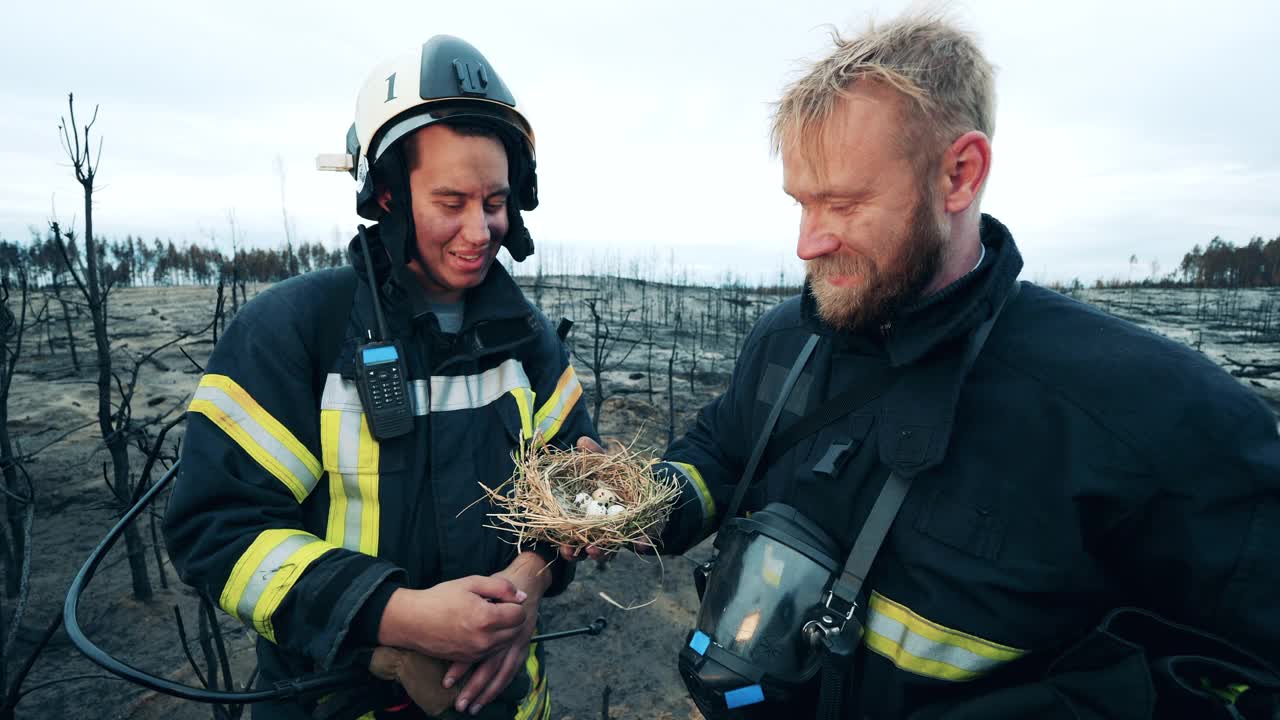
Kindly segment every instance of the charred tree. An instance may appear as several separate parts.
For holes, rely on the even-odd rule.
[[[78,375],[81,370],[80,362],[77,354],[76,343],[68,301],[62,295],[61,288],[62,284],[59,276],[53,284],[53,288],[56,299],[61,307],[65,330],[67,337],[68,349],[71,356],[74,372]]]
[[[98,410],[97,417],[100,432],[111,458],[111,479],[108,483],[122,508],[127,507],[132,495],[128,437],[128,414],[123,404],[119,413],[114,410],[112,404],[112,362],[107,309],[111,287],[100,267],[97,240],[93,233],[93,194],[101,153],[101,141],[95,156],[91,144],[91,130],[97,115],[97,107],[89,122],[81,128],[76,125],[73,96],[68,95],[70,123],[63,120],[60,124],[61,136],[77,180],[82,185],[84,201],[84,270],[79,273],[71,259],[60,225],[55,221],[51,223],[51,229],[69,272],[86,300],[92,321],[97,363]],[[152,597],[152,587],[147,569],[144,543],[136,527],[130,526],[125,533],[126,547],[132,577],[133,595],[141,601]]]
[[[675,323],[672,335],[671,351],[668,360],[668,380],[667,384],[668,406],[668,421],[667,444],[668,449],[674,443],[675,435],[676,418],[674,384],[675,377],[674,366],[679,343],[678,339],[681,323],[681,314],[678,310],[675,315]]]
[[[609,324],[600,306],[600,298],[589,298],[584,301],[591,313],[593,330],[590,355],[580,354],[575,346],[573,351],[576,358],[592,371],[595,380],[593,389],[594,417],[600,423],[600,411],[604,400],[607,396],[605,386],[604,373],[618,369],[627,359],[639,343],[641,339],[627,340],[621,336],[629,324],[632,311],[625,312],[616,329]],[[627,345],[621,357],[617,357],[620,342]]]
[[[17,313],[13,309],[13,292],[7,277],[0,280],[0,475],[3,479],[7,526],[2,536],[6,582],[5,595],[9,598],[19,597],[23,577],[29,572],[29,546],[30,512],[33,508],[29,482],[27,492],[23,492],[19,483],[20,459],[15,452],[8,425],[8,402],[14,374],[21,354],[29,304],[29,286],[25,274],[20,274],[18,280],[20,288],[16,303]]]

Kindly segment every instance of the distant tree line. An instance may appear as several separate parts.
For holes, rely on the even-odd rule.
[[[286,244],[280,249],[238,248],[230,254],[216,248],[193,243],[175,244],[171,239],[163,243],[158,237],[149,242],[142,238],[129,235],[122,240],[110,240],[97,243],[98,262],[104,281],[114,286],[187,285],[206,285],[235,276],[242,282],[273,282],[316,269],[346,265],[345,249],[329,249],[318,243]],[[31,240],[25,244],[0,238],[0,276],[15,282],[23,274],[33,286],[59,285],[65,280],[66,263],[51,232],[42,235],[33,230]],[[81,260],[82,252],[78,238],[73,237],[66,247],[73,263]]]
[[[344,266],[347,262],[345,248],[328,249],[320,243],[287,243],[279,249],[237,248],[231,253],[194,243],[177,244],[155,238],[151,242],[128,234],[124,239],[98,243],[98,266],[102,269],[104,280],[115,286],[209,285],[233,277],[240,282],[274,282],[317,269]],[[1096,287],[1126,287],[1132,285],[1187,286],[1213,288],[1247,288],[1280,286],[1280,236],[1267,240],[1257,236],[1241,247],[1215,236],[1203,249],[1199,244],[1185,254],[1176,271],[1159,278],[1154,262],[1152,276],[1139,280],[1132,278],[1097,279]],[[26,244],[0,238],[0,277],[15,283],[22,274],[35,287],[63,284],[67,267],[51,233],[40,234],[33,229],[31,240]],[[73,262],[82,260],[78,237],[71,237],[67,250]],[[1129,262],[1137,267],[1136,255]],[[1082,287],[1077,279],[1072,286]]]
[[[1280,285],[1280,235],[1267,241],[1260,237],[1254,237],[1248,244],[1238,247],[1218,237],[1213,238],[1204,249],[1197,245],[1185,255],[1179,267],[1182,282],[1196,287],[1237,288],[1271,287]]]

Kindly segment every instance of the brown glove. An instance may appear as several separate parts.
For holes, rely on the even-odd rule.
[[[441,715],[450,708],[462,688],[462,682],[449,689],[443,688],[442,681],[450,663],[411,651],[393,647],[381,646],[374,650],[370,662],[370,671],[380,679],[398,681],[416,705],[429,715]]]

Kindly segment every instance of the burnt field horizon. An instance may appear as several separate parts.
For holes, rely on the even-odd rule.
[[[604,436],[656,454],[690,425],[700,407],[725,388],[745,336],[758,317],[796,290],[780,278],[779,287],[705,286],[605,276],[555,274],[515,277],[526,294],[554,323],[564,316],[576,323],[568,339],[587,403]],[[88,313],[63,285],[60,298],[47,288],[32,290],[30,314],[43,313],[44,322],[29,330],[13,373],[6,418],[9,436],[33,493],[28,594],[18,627],[11,624],[20,605],[18,593],[6,596],[3,606],[4,629],[14,631],[4,682],[8,683],[60,610],[70,579],[122,511],[103,477],[111,461],[97,425],[96,363]],[[571,589],[542,606],[545,630],[572,629],[604,615],[611,625],[601,637],[555,641],[547,646],[555,718],[599,718],[605,702],[612,718],[698,718],[675,669],[675,654],[697,610],[689,569],[709,552],[706,543],[682,558],[620,557],[606,568],[583,562]],[[132,473],[139,476],[152,455],[152,482],[171,464],[182,436],[181,418],[214,342],[213,320],[219,294],[213,285],[114,288],[108,305],[111,351],[126,390],[135,434],[129,448]],[[202,619],[197,599],[170,568],[157,527],[164,497],[137,522],[145,566],[154,594],[149,600],[136,599],[124,542],[111,551],[82,602],[80,620],[89,636],[128,663],[182,683],[200,684],[187,652],[206,679],[220,637],[237,688],[249,678],[254,658],[246,630],[220,611],[212,622]],[[1066,294],[1200,351],[1258,394],[1280,416],[1280,288],[1221,290],[1186,288],[1065,288]],[[63,630],[57,630],[22,686],[29,694],[16,706],[16,718],[209,718],[211,707],[173,699],[109,678],[74,649]],[[184,652],[175,617],[175,607],[183,619],[188,648]],[[9,511],[6,538],[23,515]],[[602,593],[623,606],[648,605],[624,612],[601,597]],[[269,285],[244,284],[249,299]],[[231,312],[230,289],[223,289],[223,308]]]

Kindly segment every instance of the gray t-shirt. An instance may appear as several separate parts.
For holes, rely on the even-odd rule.
[[[442,332],[455,335],[462,327],[464,311],[464,301],[453,303],[430,303],[431,310],[435,315]]]

